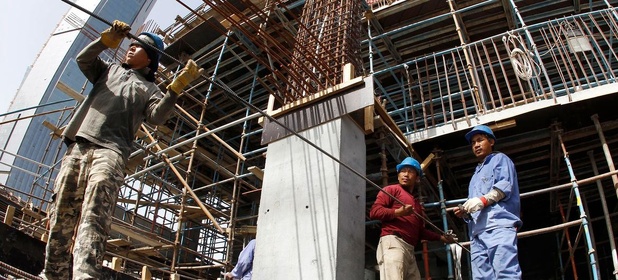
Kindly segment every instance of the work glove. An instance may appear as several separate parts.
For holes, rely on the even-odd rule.
[[[473,213],[479,211],[487,206],[495,203],[499,201],[505,197],[505,193],[497,188],[492,188],[488,193],[480,197],[472,198],[468,200],[463,204],[463,208],[468,214]]]
[[[486,205],[487,207],[487,202],[486,198],[482,197],[475,197],[467,200],[463,205],[464,211],[470,214],[479,211],[485,207]]]
[[[186,64],[179,75],[167,86],[167,89],[172,91],[176,93],[176,94],[180,94],[183,88],[185,87],[203,73],[204,69],[199,67],[191,58]]]
[[[114,20],[112,26],[101,33],[101,37],[100,41],[109,48],[117,48],[122,40],[127,36],[131,28],[128,24],[118,20]]]

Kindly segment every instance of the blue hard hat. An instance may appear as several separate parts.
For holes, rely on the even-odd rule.
[[[151,61],[149,67],[151,70],[149,74],[147,75],[147,79],[152,82],[154,81],[154,73],[158,70],[159,60],[161,56],[159,52],[164,50],[164,44],[161,38],[157,35],[153,33],[147,32],[143,32],[139,34],[138,39],[141,41],[136,41],[132,44],[137,44],[143,47],[148,57]],[[149,44],[145,46],[142,42]]]
[[[492,131],[488,126],[484,125],[476,125],[472,130],[467,133],[466,133],[465,137],[469,144],[470,142],[471,144],[471,139],[474,135],[479,134],[484,134],[493,139],[496,140],[496,138]]]
[[[153,33],[147,32],[143,32],[138,35],[139,39],[147,43],[152,46],[156,47],[158,50],[163,51],[164,49],[164,44],[161,38],[157,35]],[[146,47],[148,46],[143,46]]]
[[[419,178],[423,176],[423,171],[422,171],[420,163],[418,161],[411,157],[406,157],[401,163],[396,166],[396,170],[398,174],[399,173],[403,167],[410,167],[414,168],[417,172],[419,176]]]

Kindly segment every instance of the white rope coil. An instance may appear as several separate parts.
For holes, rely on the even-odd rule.
[[[530,56],[520,49],[516,48],[511,51],[510,56],[510,60],[516,74],[520,78],[524,80],[529,81],[533,76],[532,64],[530,60]]]
[[[503,36],[502,40],[505,45],[507,53],[509,54],[511,64],[513,67],[515,74],[521,79],[527,81],[531,80],[534,76],[533,67],[536,63],[532,58],[530,53],[526,49],[525,44],[521,40],[521,39],[510,32],[508,32],[509,37]],[[510,45],[511,44],[515,47],[511,51]],[[523,49],[516,46],[520,45]]]

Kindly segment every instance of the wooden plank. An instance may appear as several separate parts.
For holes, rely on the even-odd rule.
[[[81,102],[83,101],[85,97],[81,94],[71,88],[67,85],[61,81],[57,81],[59,82],[55,86],[61,91],[66,94],[70,97],[74,99],[79,102]]]
[[[305,97],[290,103],[286,104],[280,108],[268,113],[275,117],[279,116],[290,110],[294,109],[298,109],[299,107],[306,106],[321,100],[332,95],[348,89],[352,87],[358,86],[364,83],[363,77],[358,77],[342,83],[318,92],[310,96]]]
[[[369,107],[364,108],[363,113],[364,111],[364,120],[363,124],[364,124],[363,129],[365,134],[370,134],[374,132],[374,105],[370,105]]]
[[[343,66],[343,82],[347,82],[352,80],[354,77],[354,70],[355,72],[354,66],[350,63],[348,63]]]
[[[145,235],[141,234],[138,232],[112,223],[111,230],[119,233],[129,237],[133,240],[146,244],[150,246],[160,246],[164,245],[164,244]]]
[[[411,145],[403,133],[399,128],[394,121],[388,114],[385,109],[381,105],[379,99],[374,97],[374,107],[376,112],[381,119],[385,126],[392,132],[396,139],[400,142],[403,147],[409,151],[411,155],[412,155],[416,158],[420,158],[416,152],[413,149]]]
[[[112,257],[111,266],[110,268],[115,271],[121,271],[122,269],[122,259],[117,257]]]
[[[148,266],[143,266],[141,272],[141,280],[150,280],[152,279],[152,275]]]
[[[131,245],[131,242],[127,241],[129,240],[121,239],[111,239],[107,241],[107,244],[112,245],[118,247],[123,247]]]
[[[367,77],[363,79],[355,78],[349,83],[340,84],[341,88],[339,88],[335,91],[327,93],[323,91],[324,95],[314,95],[304,103],[300,100],[290,105],[298,104],[293,110],[286,105],[279,110],[273,113],[273,117],[277,122],[265,119],[263,125],[262,140],[261,144],[265,145],[293,134],[293,132],[300,132],[315,127],[346,115],[350,115],[360,111],[366,107],[372,105],[374,96],[373,83],[372,77]],[[362,119],[358,115],[356,120],[359,126]]]
[[[424,173],[426,169],[431,162],[435,157],[435,155],[434,153],[430,153],[421,164],[421,169],[422,169]]]
[[[4,219],[4,223],[10,226],[12,225],[14,215],[15,211],[15,207],[10,205],[8,205],[6,211],[6,213]]]
[[[46,120],[44,120],[42,124],[45,127],[52,131],[52,139],[58,139],[62,137],[62,134],[64,130],[64,127],[60,129],[58,128],[54,125]]]
[[[263,180],[264,175],[264,171],[258,167],[254,166],[251,166],[247,168],[249,172],[250,172],[258,178],[258,179]]]

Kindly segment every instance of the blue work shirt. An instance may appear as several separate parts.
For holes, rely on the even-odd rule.
[[[255,239],[252,239],[247,245],[241,252],[239,256],[238,261],[231,273],[234,279],[249,280],[252,278],[252,272],[254,256],[255,244]]]
[[[514,164],[508,156],[502,153],[494,152],[486,157],[483,162],[478,165],[470,181],[468,198],[479,197],[486,194],[493,188],[501,190],[506,196],[496,203],[492,204],[477,212],[471,214],[471,219],[467,220],[469,224],[469,232],[471,237],[488,230],[496,228],[513,227],[521,227],[522,223],[520,219],[520,196],[517,175]]]

